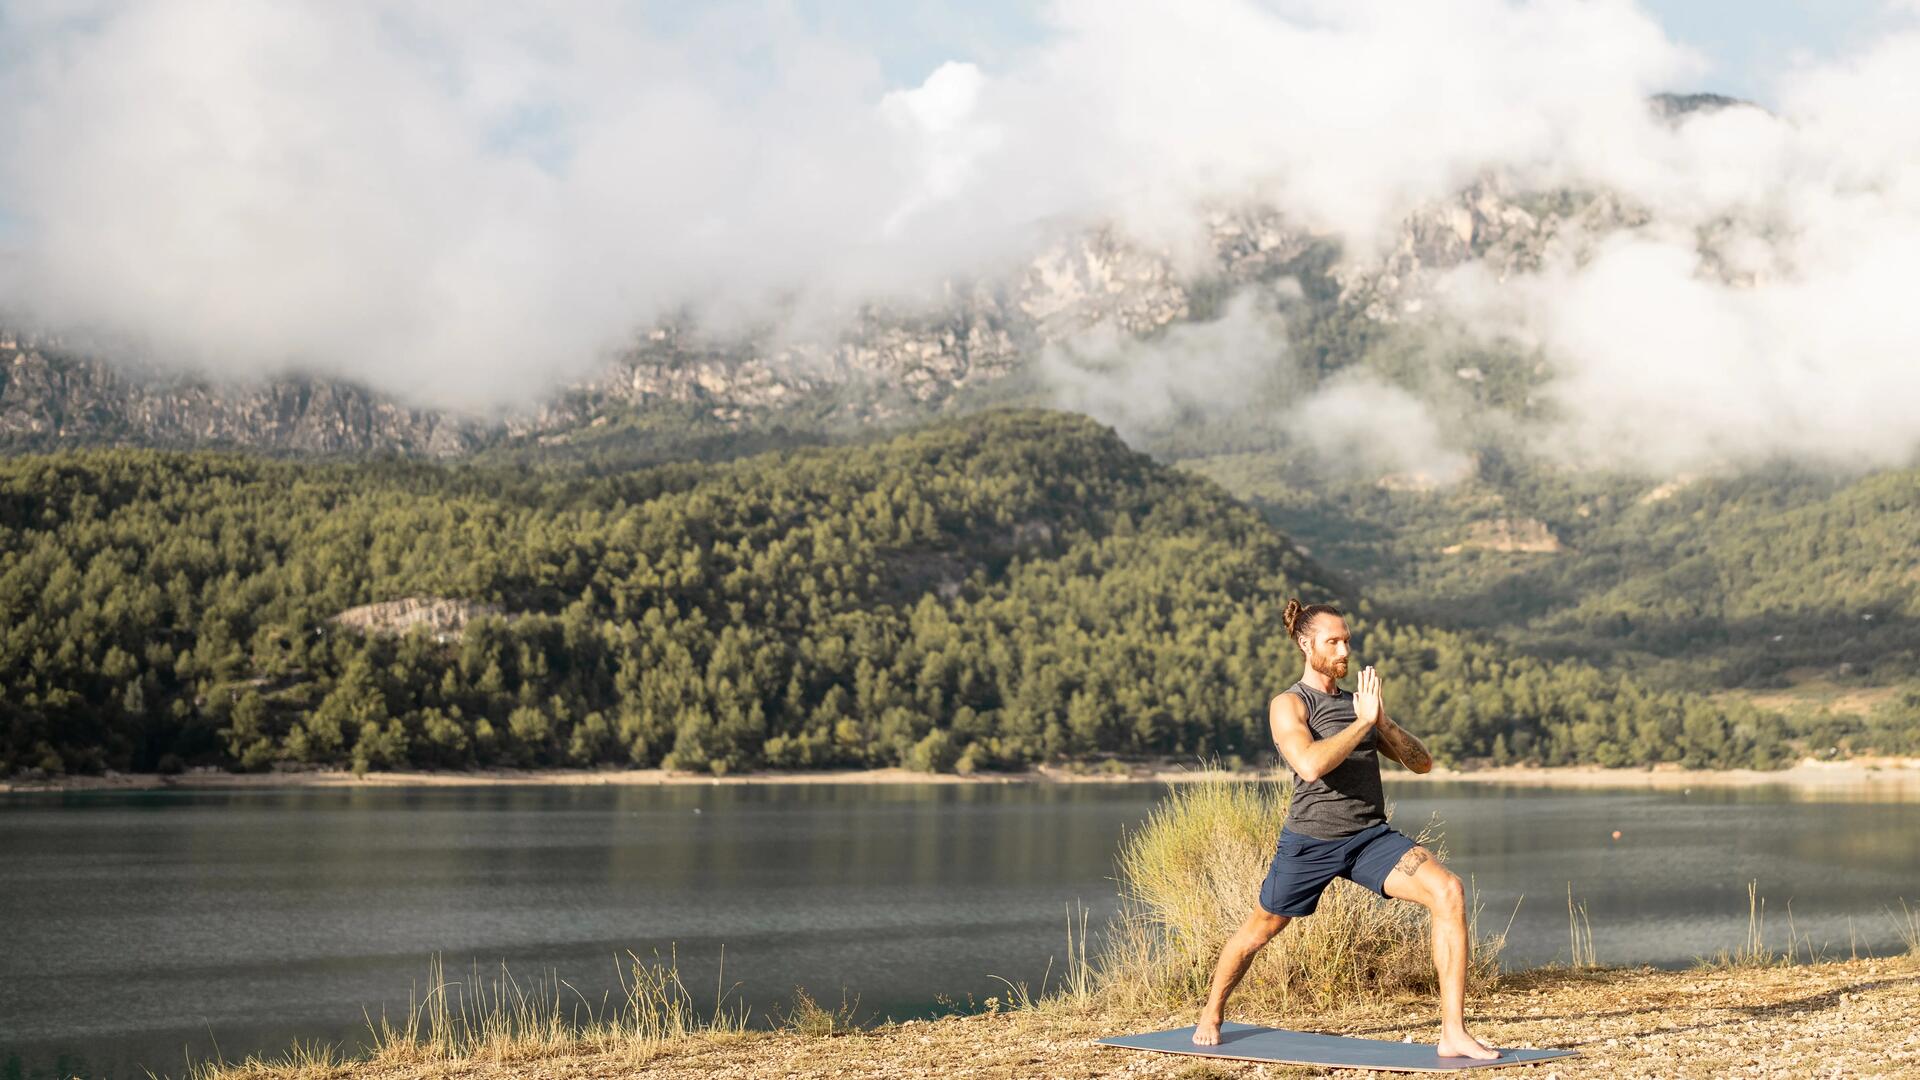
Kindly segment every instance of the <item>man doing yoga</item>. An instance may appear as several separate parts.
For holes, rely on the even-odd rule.
[[[1387,825],[1378,755],[1384,754],[1416,773],[1429,772],[1432,758],[1421,742],[1390,719],[1383,705],[1378,674],[1370,666],[1360,672],[1357,691],[1349,693],[1336,686],[1349,667],[1349,632],[1343,617],[1331,606],[1289,600],[1283,616],[1289,633],[1303,653],[1305,665],[1301,680],[1272,699],[1268,715],[1276,747],[1296,778],[1287,818],[1257,907],[1224,945],[1192,1041],[1199,1045],[1218,1045],[1226,1001],[1260,949],[1293,919],[1313,914],[1321,894],[1335,876],[1344,876],[1383,896],[1419,903],[1431,912],[1433,954],[1438,975],[1441,1013],[1439,1056],[1487,1059],[1499,1056],[1468,1033],[1463,1022],[1464,986],[1470,951],[1462,883],[1425,849]]]

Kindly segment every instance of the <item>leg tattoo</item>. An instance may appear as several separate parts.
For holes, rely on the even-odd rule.
[[[1424,862],[1431,858],[1431,853],[1422,847],[1416,846],[1407,851],[1396,864],[1395,869],[1411,878]]]

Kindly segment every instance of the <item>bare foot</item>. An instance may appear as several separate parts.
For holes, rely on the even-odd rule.
[[[1192,1040],[1195,1045],[1206,1046],[1218,1045],[1220,1041],[1220,1031],[1221,1017],[1210,1009],[1204,1009],[1195,1028]]]
[[[1487,1047],[1462,1029],[1451,1033],[1443,1033],[1437,1048],[1439,1057],[1465,1057],[1482,1060],[1490,1060],[1500,1056],[1498,1052]]]

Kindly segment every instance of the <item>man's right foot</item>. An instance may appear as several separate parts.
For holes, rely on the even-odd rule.
[[[1499,1057],[1499,1052],[1488,1047],[1463,1030],[1456,1033],[1443,1033],[1437,1047],[1438,1057],[1464,1057],[1483,1060],[1489,1060]]]
[[[1220,1032],[1221,1016],[1206,1008],[1202,1013],[1197,1023],[1192,1040],[1195,1045],[1206,1046],[1218,1045],[1220,1041]]]

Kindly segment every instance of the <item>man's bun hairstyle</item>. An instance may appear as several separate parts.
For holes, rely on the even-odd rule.
[[[1342,612],[1330,605],[1317,603],[1303,606],[1297,598],[1289,598],[1283,610],[1283,620],[1288,634],[1298,642],[1302,637],[1310,632],[1314,622],[1321,615],[1341,616]]]

